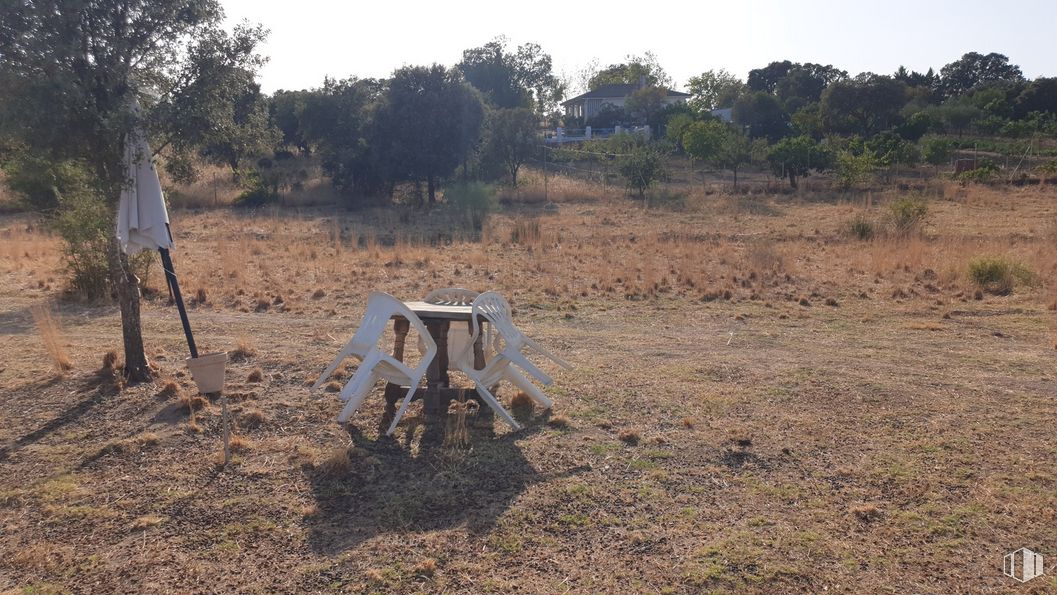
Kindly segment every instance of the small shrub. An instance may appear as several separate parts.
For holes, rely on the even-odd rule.
[[[924,200],[918,198],[906,196],[898,199],[890,205],[890,210],[892,218],[893,227],[896,233],[903,235],[908,234],[917,229],[924,219],[928,211],[928,207]]]
[[[489,215],[498,208],[498,199],[493,186],[478,182],[465,182],[453,185],[445,189],[444,200],[466,219],[468,224],[476,231],[480,231]]]
[[[1004,257],[981,257],[973,259],[969,264],[969,276],[972,282],[982,290],[995,295],[1007,295],[1013,291],[1015,283],[1032,284],[1035,278],[1033,273],[1022,265],[1015,263]]]
[[[247,378],[247,382],[254,383],[258,383],[262,381],[263,377],[263,372],[260,368],[256,368],[250,372]]]
[[[848,230],[850,235],[855,238],[864,241],[872,239],[875,234],[874,224],[864,213],[860,213],[853,218],[848,224]]]

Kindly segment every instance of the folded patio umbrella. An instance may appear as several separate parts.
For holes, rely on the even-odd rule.
[[[123,251],[131,256],[144,250],[159,250],[170,292],[177,306],[192,358],[198,358],[197,350],[169,252],[173,245],[168,216],[160,181],[144,132],[138,129],[127,135],[125,164],[127,182],[121,193],[117,215],[116,234]],[[139,112],[139,104],[134,104],[133,110]]]

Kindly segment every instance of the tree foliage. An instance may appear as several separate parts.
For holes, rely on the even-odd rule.
[[[721,108],[732,107],[739,97],[746,92],[747,87],[741,79],[723,69],[706,71],[689,79],[688,87],[691,97],[688,103],[693,110],[699,113],[706,113],[712,110]]]
[[[484,116],[484,106],[478,93],[465,83],[457,70],[435,64],[431,66],[407,67],[397,70],[392,77],[375,113],[376,124],[383,133],[375,136],[395,179],[410,181],[427,181],[430,205],[435,203],[436,181],[451,174],[457,166],[464,163],[478,143]]]
[[[501,164],[509,175],[512,186],[516,188],[518,184],[518,174],[523,163],[538,151],[538,120],[533,112],[524,108],[497,109],[490,113],[488,119],[488,137],[485,153],[491,159]]]
[[[941,83],[941,91],[944,97],[949,98],[967,93],[979,85],[998,82],[1018,82],[1024,80],[1023,74],[1019,66],[1009,63],[1009,59],[1004,55],[996,53],[981,54],[976,52],[970,52],[965,54],[958,60],[944,66],[940,71]]]
[[[468,83],[478,90],[496,108],[533,108],[540,114],[551,111],[564,93],[564,86],[553,73],[551,56],[545,53],[539,45],[532,43],[521,44],[513,53],[507,50],[508,39],[498,37],[482,46],[465,50],[461,61],[457,66]]]
[[[674,82],[663,68],[654,54],[647,51],[642,56],[628,55],[623,63],[613,64],[594,73],[588,80],[588,90],[593,90],[607,84],[639,84],[643,82],[645,86],[670,88]]]
[[[773,142],[789,134],[790,130],[788,117],[779,100],[774,96],[764,92],[756,92],[742,96],[735,104],[733,111],[733,121],[746,129],[751,138],[765,138]]]
[[[769,152],[767,159],[775,176],[788,178],[790,185],[794,189],[798,187],[798,178],[809,175],[811,170],[822,171],[831,168],[832,154],[809,137],[802,136],[784,138],[774,145]]]

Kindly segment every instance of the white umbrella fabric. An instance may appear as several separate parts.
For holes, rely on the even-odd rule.
[[[158,174],[147,143],[142,132],[138,130],[127,136],[125,165],[127,174],[127,182],[120,195],[117,225],[117,236],[124,252],[131,255],[144,250],[169,249],[174,245],[168,228],[169,219]]]
[[[131,256],[145,250],[159,250],[168,285],[179,312],[192,359],[199,357],[169,252],[173,245],[172,237],[169,228],[169,219],[157,170],[143,130],[136,129],[126,137],[126,154],[125,159],[126,183],[121,193],[117,213],[116,234],[123,251]],[[137,102],[133,107],[134,111],[139,112],[139,106]]]

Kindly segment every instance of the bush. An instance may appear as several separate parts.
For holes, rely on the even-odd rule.
[[[461,182],[444,189],[444,200],[467,219],[474,230],[480,231],[487,217],[497,209],[498,201],[494,188],[490,185],[478,182]]]
[[[71,275],[70,288],[74,293],[85,299],[99,299],[107,297],[111,292],[108,255],[110,234],[114,233],[114,219],[110,208],[102,199],[92,193],[75,193],[61,197],[60,206],[52,224],[65,242],[66,265]],[[147,279],[153,260],[153,252],[145,251],[131,258],[130,265],[138,278]]]
[[[905,235],[913,231],[919,226],[926,216],[928,209],[927,205],[923,199],[912,197],[902,197],[891,204],[891,211],[893,228],[896,233]]]
[[[877,165],[877,161],[873,152],[865,149],[861,155],[856,155],[848,150],[842,150],[837,154],[835,172],[838,183],[841,188],[848,189],[865,185],[870,182]]]
[[[867,217],[865,213],[860,213],[851,220],[848,225],[848,229],[851,236],[863,241],[872,239],[875,234],[875,227],[873,222]]]
[[[978,166],[974,169],[963,172],[960,174],[956,174],[955,178],[964,183],[972,182],[979,183],[986,183],[991,181],[996,177],[999,172],[999,167],[990,160],[984,159],[979,162]]]
[[[86,192],[91,184],[91,176],[82,163],[75,161],[65,161],[57,162],[44,158],[22,155],[18,155],[10,163],[6,164],[4,169],[6,185],[14,192],[20,195],[22,203],[30,210],[53,214],[58,207],[63,196]]]
[[[1007,295],[1012,292],[1015,282],[1030,284],[1034,281],[1034,275],[1027,268],[1004,257],[981,257],[973,259],[969,264],[969,276],[973,283],[989,293],[996,295]]]
[[[636,148],[621,158],[618,167],[619,172],[626,182],[627,188],[635,191],[640,199],[645,198],[645,192],[654,182],[664,179],[667,174],[663,154],[654,147],[645,145]]]

